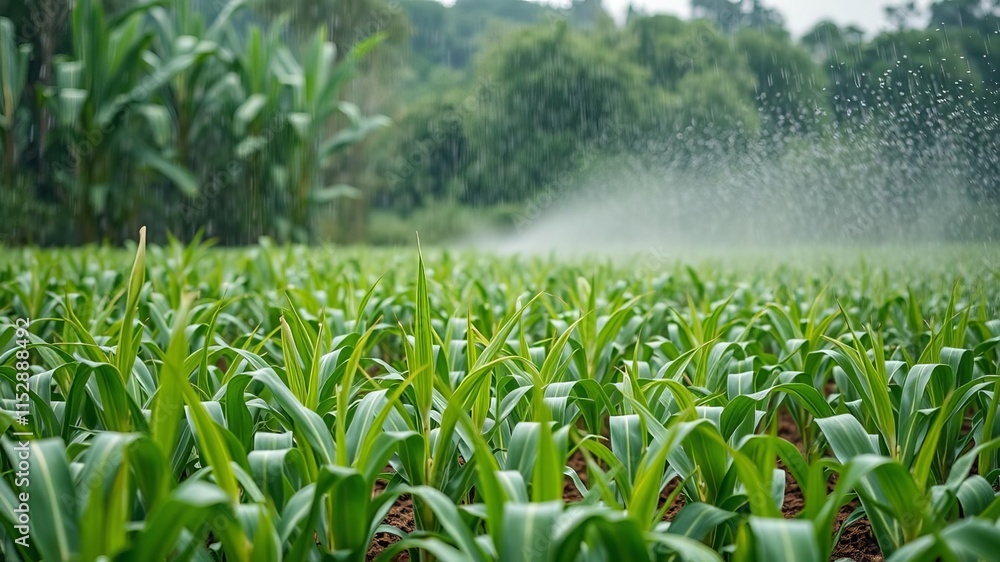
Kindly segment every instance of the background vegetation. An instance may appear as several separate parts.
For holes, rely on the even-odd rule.
[[[803,146],[846,143],[879,148],[879,166],[892,170],[893,189],[907,190],[932,164],[944,167],[958,197],[972,206],[995,203],[1000,195],[998,3],[994,0],[939,0],[922,12],[910,3],[888,9],[894,29],[868,37],[860,29],[823,22],[798,39],[783,29],[781,14],[756,1],[693,0],[695,20],[633,12],[617,24],[596,0],[581,0],[564,9],[518,0],[459,0],[451,7],[429,0],[276,1],[0,0],[0,112],[2,238],[9,243],[58,244],[121,240],[145,222],[159,240],[167,230],[188,237],[200,229],[228,244],[253,243],[263,234],[282,240],[396,241],[415,224],[437,224],[457,212],[508,225],[534,194],[580,166],[580,154],[639,155],[647,165],[696,170],[704,177],[723,172],[714,164],[732,158],[794,159]]]

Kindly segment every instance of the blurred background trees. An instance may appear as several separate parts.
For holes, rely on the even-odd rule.
[[[998,149],[1000,35],[999,0],[938,0],[925,8],[905,1],[886,9],[890,28],[878,34],[822,21],[800,38],[786,32],[781,14],[760,0],[692,0],[693,20],[629,11],[626,20],[616,22],[597,0],[576,0],[563,8],[520,0],[458,0],[449,7],[432,0],[231,0],[75,0],[0,0],[0,204],[2,241],[54,244],[123,240],[140,224],[188,237],[200,229],[228,244],[252,243],[264,235],[291,241],[393,241],[393,228],[404,238],[465,213],[502,224],[535,194],[594,155],[634,155],[682,169],[708,170],[728,156],[779,159],[805,142],[824,143],[846,136],[896,148],[897,158],[949,158],[974,202],[1000,199]]]
[[[347,186],[330,182],[329,164],[338,153],[389,121],[383,117],[368,118],[340,95],[362,58],[383,37],[379,31],[359,38],[350,51],[339,55],[323,26],[313,26],[308,40],[288,31],[283,19],[264,26],[245,16],[248,5],[244,0],[148,2],[77,0],[71,5],[51,0],[37,0],[16,6],[5,5],[0,44],[3,74],[3,212],[7,237],[15,242],[70,243],[117,242],[131,236],[141,223],[157,231],[191,235],[200,228],[228,243],[249,243],[264,235],[301,242],[312,240],[313,211],[337,199],[358,194]]]

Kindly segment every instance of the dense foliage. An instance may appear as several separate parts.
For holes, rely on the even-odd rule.
[[[378,206],[405,209],[445,201],[488,206],[500,201],[523,203],[597,151],[607,158],[638,155],[653,173],[693,171],[699,178],[721,178],[732,171],[726,165],[756,157],[759,170],[777,165],[805,145],[817,153],[859,150],[878,155],[880,169],[895,178],[893,189],[918,192],[926,178],[937,175],[953,179],[952,194],[970,206],[998,200],[998,99],[997,87],[1000,40],[995,28],[1000,7],[983,2],[957,16],[941,16],[952,1],[934,3],[928,28],[922,29],[913,7],[898,28],[867,39],[859,29],[822,22],[797,42],[782,27],[780,14],[758,2],[719,0],[693,1],[697,19],[686,21],[672,16],[631,13],[623,26],[617,28],[601,18],[580,18],[584,3],[576,2],[566,12],[535,11],[535,26],[525,27],[519,1],[460,0],[450,9],[427,0],[403,3],[419,28],[411,40],[413,65],[424,69],[430,61],[467,77],[442,94],[436,74],[424,72],[428,95],[393,112],[399,124],[373,155],[379,178],[366,184]],[[455,43],[466,35],[455,27],[486,4],[494,7],[474,58]],[[854,166],[854,158],[815,165],[822,176]],[[426,84],[416,79],[405,84],[418,90]]]
[[[935,254],[829,258],[786,263],[757,259],[687,267],[656,252],[618,263],[437,254],[419,262],[416,251],[367,253],[267,246],[238,251],[209,249],[206,245],[147,247],[143,236],[133,256],[115,250],[4,252],[0,258],[0,473],[0,550],[5,560],[364,560],[376,535],[395,537],[379,555],[383,561],[406,549],[419,560],[823,560],[839,552],[846,530],[867,525],[887,560],[989,560],[1000,547],[1000,459],[1000,272],[995,251],[948,247]],[[402,503],[413,506],[407,525],[382,520]],[[31,522],[27,541],[16,527],[24,492]],[[27,470],[18,465],[23,441],[28,451]],[[15,404],[30,399],[29,416]]]
[[[943,189],[967,208],[996,207],[1000,194],[999,8],[995,0],[938,0],[925,11],[906,2],[889,10],[894,29],[867,37],[860,29],[823,22],[799,39],[784,30],[780,13],[757,0],[693,0],[693,20],[630,11],[625,21],[615,23],[597,0],[579,0],[561,8],[523,0],[459,0],[449,7],[433,0],[360,0],[342,1],[210,0],[0,0],[0,191],[1,237],[10,243],[56,244],[125,239],[141,223],[188,238],[201,228],[227,244],[253,243],[263,234],[279,240],[393,240],[388,230],[401,230],[409,242],[414,225],[368,227],[368,210],[382,216],[443,212],[425,222],[442,223],[453,210],[520,207],[586,161],[634,157],[653,174],[692,172],[707,184],[748,168],[752,175],[799,158],[805,146],[816,163],[828,153],[839,157],[811,165],[817,177],[845,175],[848,181],[881,172],[895,200],[928,189]],[[869,153],[878,166],[855,174],[855,152]],[[559,190],[564,197],[585,197],[579,189]],[[791,187],[802,192],[820,188],[805,182]],[[965,238],[989,237],[971,229]],[[377,139],[359,144],[378,129]]]
[[[357,63],[355,58],[379,40],[376,34],[341,56],[321,28],[304,45],[290,45],[282,39],[280,23],[266,28],[235,21],[246,0],[217,3],[209,18],[189,0],[169,2],[123,2],[109,12],[101,0],[79,0],[70,7],[60,2],[36,2],[18,29],[10,19],[0,18],[0,58],[3,62],[2,115],[3,191],[0,203],[6,236],[17,242],[28,241],[58,243],[120,241],[146,220],[157,224],[157,231],[189,235],[202,228],[230,243],[247,243],[266,233],[284,240],[310,240],[311,212],[338,197],[354,194],[350,187],[331,183],[325,171],[332,156],[387,122],[385,118],[365,119],[354,105],[341,99],[341,91]],[[53,27],[46,36],[35,22],[40,20]],[[37,38],[58,44],[35,46]]]

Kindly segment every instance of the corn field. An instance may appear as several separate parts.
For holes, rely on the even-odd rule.
[[[586,561],[815,560],[995,560],[1000,548],[1000,418],[1000,270],[977,251],[955,248],[947,264],[850,259],[825,263],[570,259],[468,255],[443,251],[315,249],[269,245],[233,251],[199,242],[146,247],[144,236],[130,250],[4,250],[0,257],[0,458],[0,558],[7,561],[302,560]],[[867,542],[869,553],[844,550],[848,535]]]

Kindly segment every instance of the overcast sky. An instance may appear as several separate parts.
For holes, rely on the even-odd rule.
[[[784,15],[787,29],[797,37],[802,35],[823,19],[831,19],[839,24],[854,24],[870,32],[878,31],[886,26],[883,9],[886,5],[901,4],[903,0],[765,0],[763,5],[776,8]],[[630,3],[642,8],[649,13],[671,13],[685,17],[690,15],[690,0],[603,0],[605,8],[617,18],[622,17]],[[919,4],[928,4],[926,0]]]

